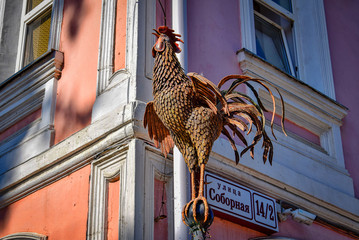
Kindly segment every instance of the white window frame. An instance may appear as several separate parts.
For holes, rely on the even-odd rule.
[[[53,7],[53,0],[44,0],[38,5],[27,13],[26,14],[27,4],[28,0],[23,0],[22,13],[22,17],[20,27],[19,38],[17,56],[16,66],[15,71],[19,71],[20,69],[24,67],[23,62],[25,53],[26,37],[26,33],[28,24],[29,24],[37,18]],[[51,50],[51,35],[52,26],[50,29],[50,37],[48,47],[48,52],[50,48]],[[51,25],[53,25],[53,16],[51,16]]]
[[[1,1],[0,2],[0,41],[2,40],[2,36],[3,22],[4,17],[5,13],[5,6],[6,2],[7,1],[3,0]]]
[[[297,76],[300,76],[300,80],[335,100],[335,95],[332,71],[328,40],[325,17],[324,6],[323,0],[303,1],[292,0],[293,13],[292,13],[270,0],[255,0],[274,10],[281,13],[285,17],[294,21],[293,32],[296,50],[297,70]],[[242,47],[256,54],[255,32],[253,0],[241,0],[240,3],[241,37]],[[313,24],[312,28],[316,30],[314,32],[309,39],[308,35],[304,34],[302,29],[298,26],[305,26],[311,21]],[[316,61],[310,62],[311,60],[309,56],[312,52],[316,52]],[[308,15],[308,19],[304,19],[303,15],[308,9],[312,9],[312,13]],[[309,46],[308,42],[314,40],[315,44]],[[297,11],[303,7],[304,11]],[[316,65],[308,66],[315,62]]]

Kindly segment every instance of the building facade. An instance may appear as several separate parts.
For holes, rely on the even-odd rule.
[[[191,239],[189,231],[179,219],[182,209],[180,198],[188,199],[190,187],[186,175],[178,166],[178,153],[166,157],[154,146],[143,126],[143,117],[146,103],[152,99],[152,76],[153,58],[150,51],[155,41],[152,31],[165,23],[181,34],[184,41],[180,58],[186,71],[199,73],[217,84],[222,77],[231,74],[241,74],[267,80],[279,88],[285,102],[287,137],[281,132],[278,117],[274,131],[277,139],[272,138],[274,146],[273,166],[262,162],[260,145],[255,151],[254,160],[246,153],[236,166],[233,152],[228,141],[221,137],[214,144],[207,168],[206,194],[215,211],[215,219],[208,233],[214,239],[359,239],[359,165],[357,154],[359,129],[355,119],[359,116],[356,68],[359,57],[358,2],[351,0],[338,1],[332,0],[186,0],[139,0],[1,0],[0,5],[0,239]],[[271,109],[271,98],[261,87],[255,86],[264,105]],[[237,141],[237,149],[244,149]]]

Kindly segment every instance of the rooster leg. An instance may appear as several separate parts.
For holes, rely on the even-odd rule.
[[[193,206],[192,204],[193,210],[193,216],[195,221],[197,221],[197,210],[196,212],[198,202],[201,201],[203,202],[204,206],[204,218],[203,222],[206,222],[208,218],[209,212],[209,208],[207,200],[203,195],[204,189],[204,176],[205,164],[202,163],[200,167],[200,180],[198,197],[194,199]]]
[[[196,196],[196,192],[195,177],[195,172],[196,171],[192,170],[191,175],[191,185],[192,189],[191,196],[191,200],[194,200]]]
[[[196,173],[194,172],[197,172],[193,169],[191,172],[191,185],[192,189],[191,196],[191,201],[185,205],[185,206],[182,212],[182,218],[185,219],[185,217],[188,217],[188,211],[190,206],[195,199],[196,197],[196,190],[195,179]],[[183,222],[185,222],[184,219]]]

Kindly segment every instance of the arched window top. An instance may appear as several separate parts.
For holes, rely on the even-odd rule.
[[[0,240],[47,240],[47,236],[41,234],[29,232],[19,232],[21,233],[16,233],[8,235],[4,237],[0,238]]]

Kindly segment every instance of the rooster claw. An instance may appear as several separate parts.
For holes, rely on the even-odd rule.
[[[182,213],[182,217],[183,221],[186,225],[192,229],[193,228],[198,228],[198,227],[203,231],[204,231],[212,224],[214,217],[213,211],[212,210],[208,204],[207,200],[205,197],[201,196],[196,198],[192,200],[184,206]]]

